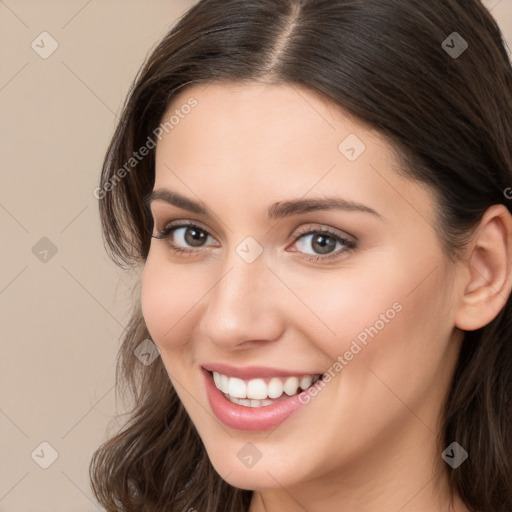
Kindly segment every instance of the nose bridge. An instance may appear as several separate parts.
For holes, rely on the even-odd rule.
[[[219,278],[206,299],[206,304],[201,321],[202,335],[214,342],[227,348],[236,346],[246,341],[269,340],[279,337],[283,319],[280,315],[280,309],[275,301],[276,293],[274,293],[270,271],[266,267],[265,260],[261,254],[255,259],[247,258],[244,252],[240,253],[234,250],[226,260]],[[238,248],[247,249],[242,243]]]

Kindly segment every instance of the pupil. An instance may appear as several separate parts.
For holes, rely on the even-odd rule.
[[[331,252],[331,250],[335,248],[335,241],[331,237],[322,235],[317,235],[313,240],[314,250],[321,254],[325,254]]]
[[[185,239],[188,244],[194,246],[202,246],[206,238],[205,233],[201,230],[194,228],[187,228],[185,235]]]

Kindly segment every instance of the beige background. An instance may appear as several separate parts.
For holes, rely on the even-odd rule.
[[[131,294],[129,276],[115,268],[103,251],[94,189],[97,185],[101,163],[128,87],[147,53],[193,0],[144,1],[140,0],[28,1],[0,0],[0,147],[1,161],[0,212],[1,246],[0,287],[1,356],[0,361],[0,512],[87,512],[101,510],[92,497],[88,479],[88,464],[93,451],[105,439],[107,428],[115,429],[114,365],[121,331],[127,317]],[[512,48],[512,0],[492,0],[485,2],[493,10]],[[45,60],[31,47],[32,41],[40,54],[50,50],[53,41],[41,32],[48,32],[58,45],[57,50]]]

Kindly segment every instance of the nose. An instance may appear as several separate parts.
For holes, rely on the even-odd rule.
[[[203,313],[199,323],[200,335],[224,350],[231,350],[252,347],[256,345],[279,339],[284,329],[285,317],[280,298],[286,298],[279,286],[280,282],[267,267],[262,256],[252,263],[247,263],[235,253],[227,265],[223,267],[223,273],[219,277],[210,293],[205,298]]]

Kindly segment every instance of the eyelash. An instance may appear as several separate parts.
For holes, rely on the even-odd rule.
[[[356,249],[356,242],[342,237],[338,234],[328,228],[314,229],[304,228],[297,233],[294,239],[293,243],[295,243],[300,239],[312,234],[328,235],[327,236],[342,244],[344,248],[335,252],[323,256],[319,255],[305,254],[302,258],[315,262],[333,259],[341,255],[352,251]],[[189,255],[193,253],[200,253],[203,248],[193,249],[179,246],[170,240],[172,233],[177,229],[189,227],[196,228],[211,237],[208,231],[193,223],[182,222],[175,225],[169,224],[162,230],[152,237],[159,240],[166,240],[169,247],[175,254],[182,255]],[[301,252],[299,251],[291,251],[294,252]]]

